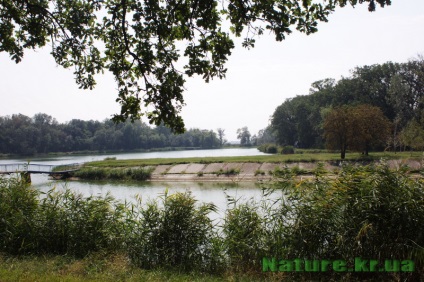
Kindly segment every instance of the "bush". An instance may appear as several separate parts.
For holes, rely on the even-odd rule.
[[[278,153],[278,147],[275,145],[271,144],[267,146],[266,151],[267,153],[274,154]]]
[[[424,238],[424,185],[422,181],[418,181],[408,177],[405,171],[390,171],[386,165],[381,165],[374,167],[344,167],[338,179],[334,180],[324,178],[318,175],[314,181],[301,181],[288,186],[287,182],[281,183],[288,194],[287,201],[281,203],[281,212],[273,210],[274,218],[282,217],[286,219],[285,223],[277,229],[280,234],[283,229],[283,246],[288,246],[285,257],[308,258],[341,259],[350,263],[348,267],[352,266],[353,259],[357,257],[375,259],[382,263],[387,259],[411,259],[420,264],[418,268],[422,269]],[[412,273],[368,273],[350,273],[351,275],[362,278],[371,278],[379,280],[406,279],[421,280],[423,273],[416,272]],[[322,272],[320,275],[329,275]]]
[[[0,177],[0,251],[12,254],[19,254],[32,251],[37,247],[33,238],[37,236],[34,232],[33,224],[37,221],[38,198],[39,192],[33,189],[25,182],[17,178],[7,179]]]
[[[198,271],[217,272],[221,270],[223,266],[223,261],[221,247],[221,243],[215,233],[211,219],[208,217],[208,213],[216,211],[216,207],[212,204],[203,204],[198,207],[196,207],[194,198],[188,193],[178,193],[169,196],[165,193],[162,199],[163,208],[159,208],[158,202],[149,202],[146,207],[139,209],[140,218],[137,223],[137,226],[130,241],[129,255],[132,262],[137,266],[148,269],[165,267],[175,269],[179,271]]]
[[[89,253],[101,250],[118,250],[123,248],[124,229],[123,224],[126,212],[125,205],[116,202],[111,196],[85,198],[68,190],[57,192],[53,189],[48,192],[40,199],[40,192],[32,189],[26,184],[14,179],[0,179],[0,251],[12,254],[66,254],[78,257],[83,257]]]
[[[265,153],[274,154],[278,153],[278,146],[274,144],[261,144],[258,148],[258,150]]]
[[[294,154],[295,152],[294,147],[292,146],[284,146],[281,151],[281,154]]]
[[[242,204],[232,209],[227,211],[223,227],[223,231],[225,235],[225,239],[226,253],[229,258],[229,264],[233,271],[239,272],[242,271],[250,271],[260,269],[260,262],[263,256],[267,255],[263,248],[264,231],[263,220],[257,211],[257,207],[253,204]]]

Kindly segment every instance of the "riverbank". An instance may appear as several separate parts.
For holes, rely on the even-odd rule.
[[[288,170],[294,175],[300,175],[305,176],[312,175],[318,169],[327,174],[337,174],[343,166],[347,164],[358,165],[368,164],[380,161],[373,161],[341,162],[334,161],[312,162],[291,162],[287,163],[259,162],[213,162],[209,163],[195,162],[191,162],[170,164],[164,163],[155,165],[145,164],[145,160],[118,161],[116,160],[107,160],[102,162],[95,162],[86,164],[86,169],[115,171],[114,175],[118,175],[117,171],[126,176],[126,171],[137,170],[142,170],[149,173],[149,177],[143,178],[138,178],[138,180],[143,180],[167,182],[189,181],[208,182],[232,182],[251,181],[258,182],[271,180],[278,171]],[[406,166],[410,172],[417,172],[423,170],[423,164],[421,161],[412,159],[386,160],[390,168],[396,170]],[[106,178],[98,178],[97,174],[93,173],[97,179],[108,179]],[[118,162],[119,166],[110,164],[114,162]],[[87,177],[81,177],[81,173],[79,178],[88,179]]]

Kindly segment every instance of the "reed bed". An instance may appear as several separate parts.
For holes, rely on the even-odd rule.
[[[355,281],[356,280],[419,281],[424,279],[424,183],[421,178],[410,177],[404,169],[392,171],[384,163],[369,166],[343,167],[336,178],[328,178],[320,166],[314,173],[314,178],[300,179],[297,172],[288,169],[275,172],[275,182],[263,188],[263,199],[258,202],[241,202],[229,198],[229,207],[224,217],[219,223],[211,220],[209,215],[217,210],[213,204],[197,202],[189,192],[169,195],[166,191],[158,199],[148,202],[122,203],[109,196],[101,197],[83,197],[69,190],[59,191],[53,189],[43,194],[18,179],[0,178],[0,252],[9,257],[29,256],[42,257],[52,255],[84,259],[99,253],[106,255],[120,253],[134,268],[191,274],[195,273],[234,280],[238,277],[248,277],[252,280],[258,279],[277,280],[284,278],[305,281],[312,279]],[[291,260],[295,259],[344,260],[350,265],[353,259],[359,257],[384,261],[388,259],[410,260],[414,262],[414,271],[310,272],[262,272],[263,257]]]

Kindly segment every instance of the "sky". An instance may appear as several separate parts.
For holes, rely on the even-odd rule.
[[[384,8],[377,7],[376,12],[368,12],[367,5],[339,8],[331,15],[327,23],[319,23],[317,33],[308,36],[295,31],[282,42],[276,42],[273,36],[266,33],[257,40],[255,48],[248,50],[241,46],[241,40],[236,40],[236,46],[227,63],[228,71],[225,80],[215,79],[207,84],[199,77],[187,78],[184,97],[186,105],[181,113],[187,128],[198,128],[212,130],[219,128],[225,129],[226,138],[230,141],[236,140],[236,129],[247,126],[252,135],[267,126],[275,109],[287,99],[300,95],[308,95],[311,83],[326,78],[338,79],[350,76],[350,70],[358,66],[381,64],[389,61],[403,63],[424,53],[424,0],[393,0],[392,5]],[[117,91],[113,77],[107,73],[97,78],[97,87],[93,90],[80,90],[75,83],[72,70],[57,66],[50,54],[50,48],[26,51],[22,63],[16,64],[4,53],[0,53],[0,117],[20,113],[31,117],[37,113],[47,113],[62,123],[75,118],[85,120],[104,120],[119,112],[121,107],[115,102]]]

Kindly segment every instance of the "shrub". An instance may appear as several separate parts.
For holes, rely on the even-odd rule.
[[[83,257],[90,253],[100,251],[117,251],[122,250],[126,234],[124,234],[125,229],[126,208],[122,203],[116,202],[112,196],[98,197],[91,196],[85,198],[69,190],[58,192],[52,190],[47,193],[46,197],[42,199],[39,206],[37,232],[37,252],[42,253],[65,254],[72,255],[76,257]]]
[[[249,271],[260,269],[260,262],[263,256],[267,255],[264,251],[263,246],[264,232],[263,219],[258,215],[257,208],[254,204],[249,204],[245,203],[227,211],[223,227],[223,231],[225,235],[225,239],[226,253],[229,258],[229,264],[233,271],[238,271],[236,272],[251,270]]]
[[[278,147],[276,145],[272,144],[271,144],[269,145],[268,145],[266,149],[266,153],[274,154],[278,153]]]
[[[17,178],[7,179],[0,177],[0,251],[12,254],[19,254],[32,251],[35,247],[34,237],[35,237],[33,226],[37,219],[38,198],[39,192],[33,189],[25,182]]]
[[[292,146],[284,146],[281,151],[281,154],[294,154],[295,152],[294,147]]]
[[[265,153],[275,154],[278,153],[278,146],[276,144],[272,144],[266,143],[268,144],[260,144],[262,145],[258,146],[258,150]]]
[[[111,196],[85,198],[68,190],[57,192],[53,189],[48,192],[40,199],[40,193],[26,184],[14,179],[0,179],[0,251],[12,254],[65,254],[82,257],[92,252],[103,250],[118,250],[123,248],[124,229],[123,225],[127,207],[117,202]]]
[[[322,178],[319,173],[314,181],[301,181],[288,186],[287,182],[281,183],[288,193],[287,200],[281,206],[281,212],[273,211],[274,219],[278,214],[286,219],[285,224],[279,229],[283,231],[283,245],[288,246],[285,257],[339,259],[346,260],[351,268],[354,257],[374,259],[384,263],[384,259],[411,259],[418,263],[417,267],[422,268],[424,237],[422,226],[424,226],[424,185],[422,181],[418,181],[408,177],[405,171],[390,171],[386,165],[381,165],[374,167],[344,167],[338,179],[334,180]],[[406,280],[406,276],[413,280],[420,280],[421,272],[395,274],[389,273],[349,274],[361,278],[371,278],[379,280],[394,279]],[[319,275],[329,275],[323,273]]]
[[[146,207],[139,209],[140,218],[137,223],[137,226],[130,241],[129,255],[131,260],[134,264],[147,269],[162,267],[177,269],[179,271],[200,271],[217,272],[223,267],[222,256],[222,252],[220,249],[220,242],[213,229],[212,220],[208,217],[208,213],[216,211],[216,207],[212,204],[203,204],[198,207],[196,207],[194,198],[188,193],[178,193],[168,196],[166,192],[162,199],[163,208],[159,208],[158,202],[149,202]]]

